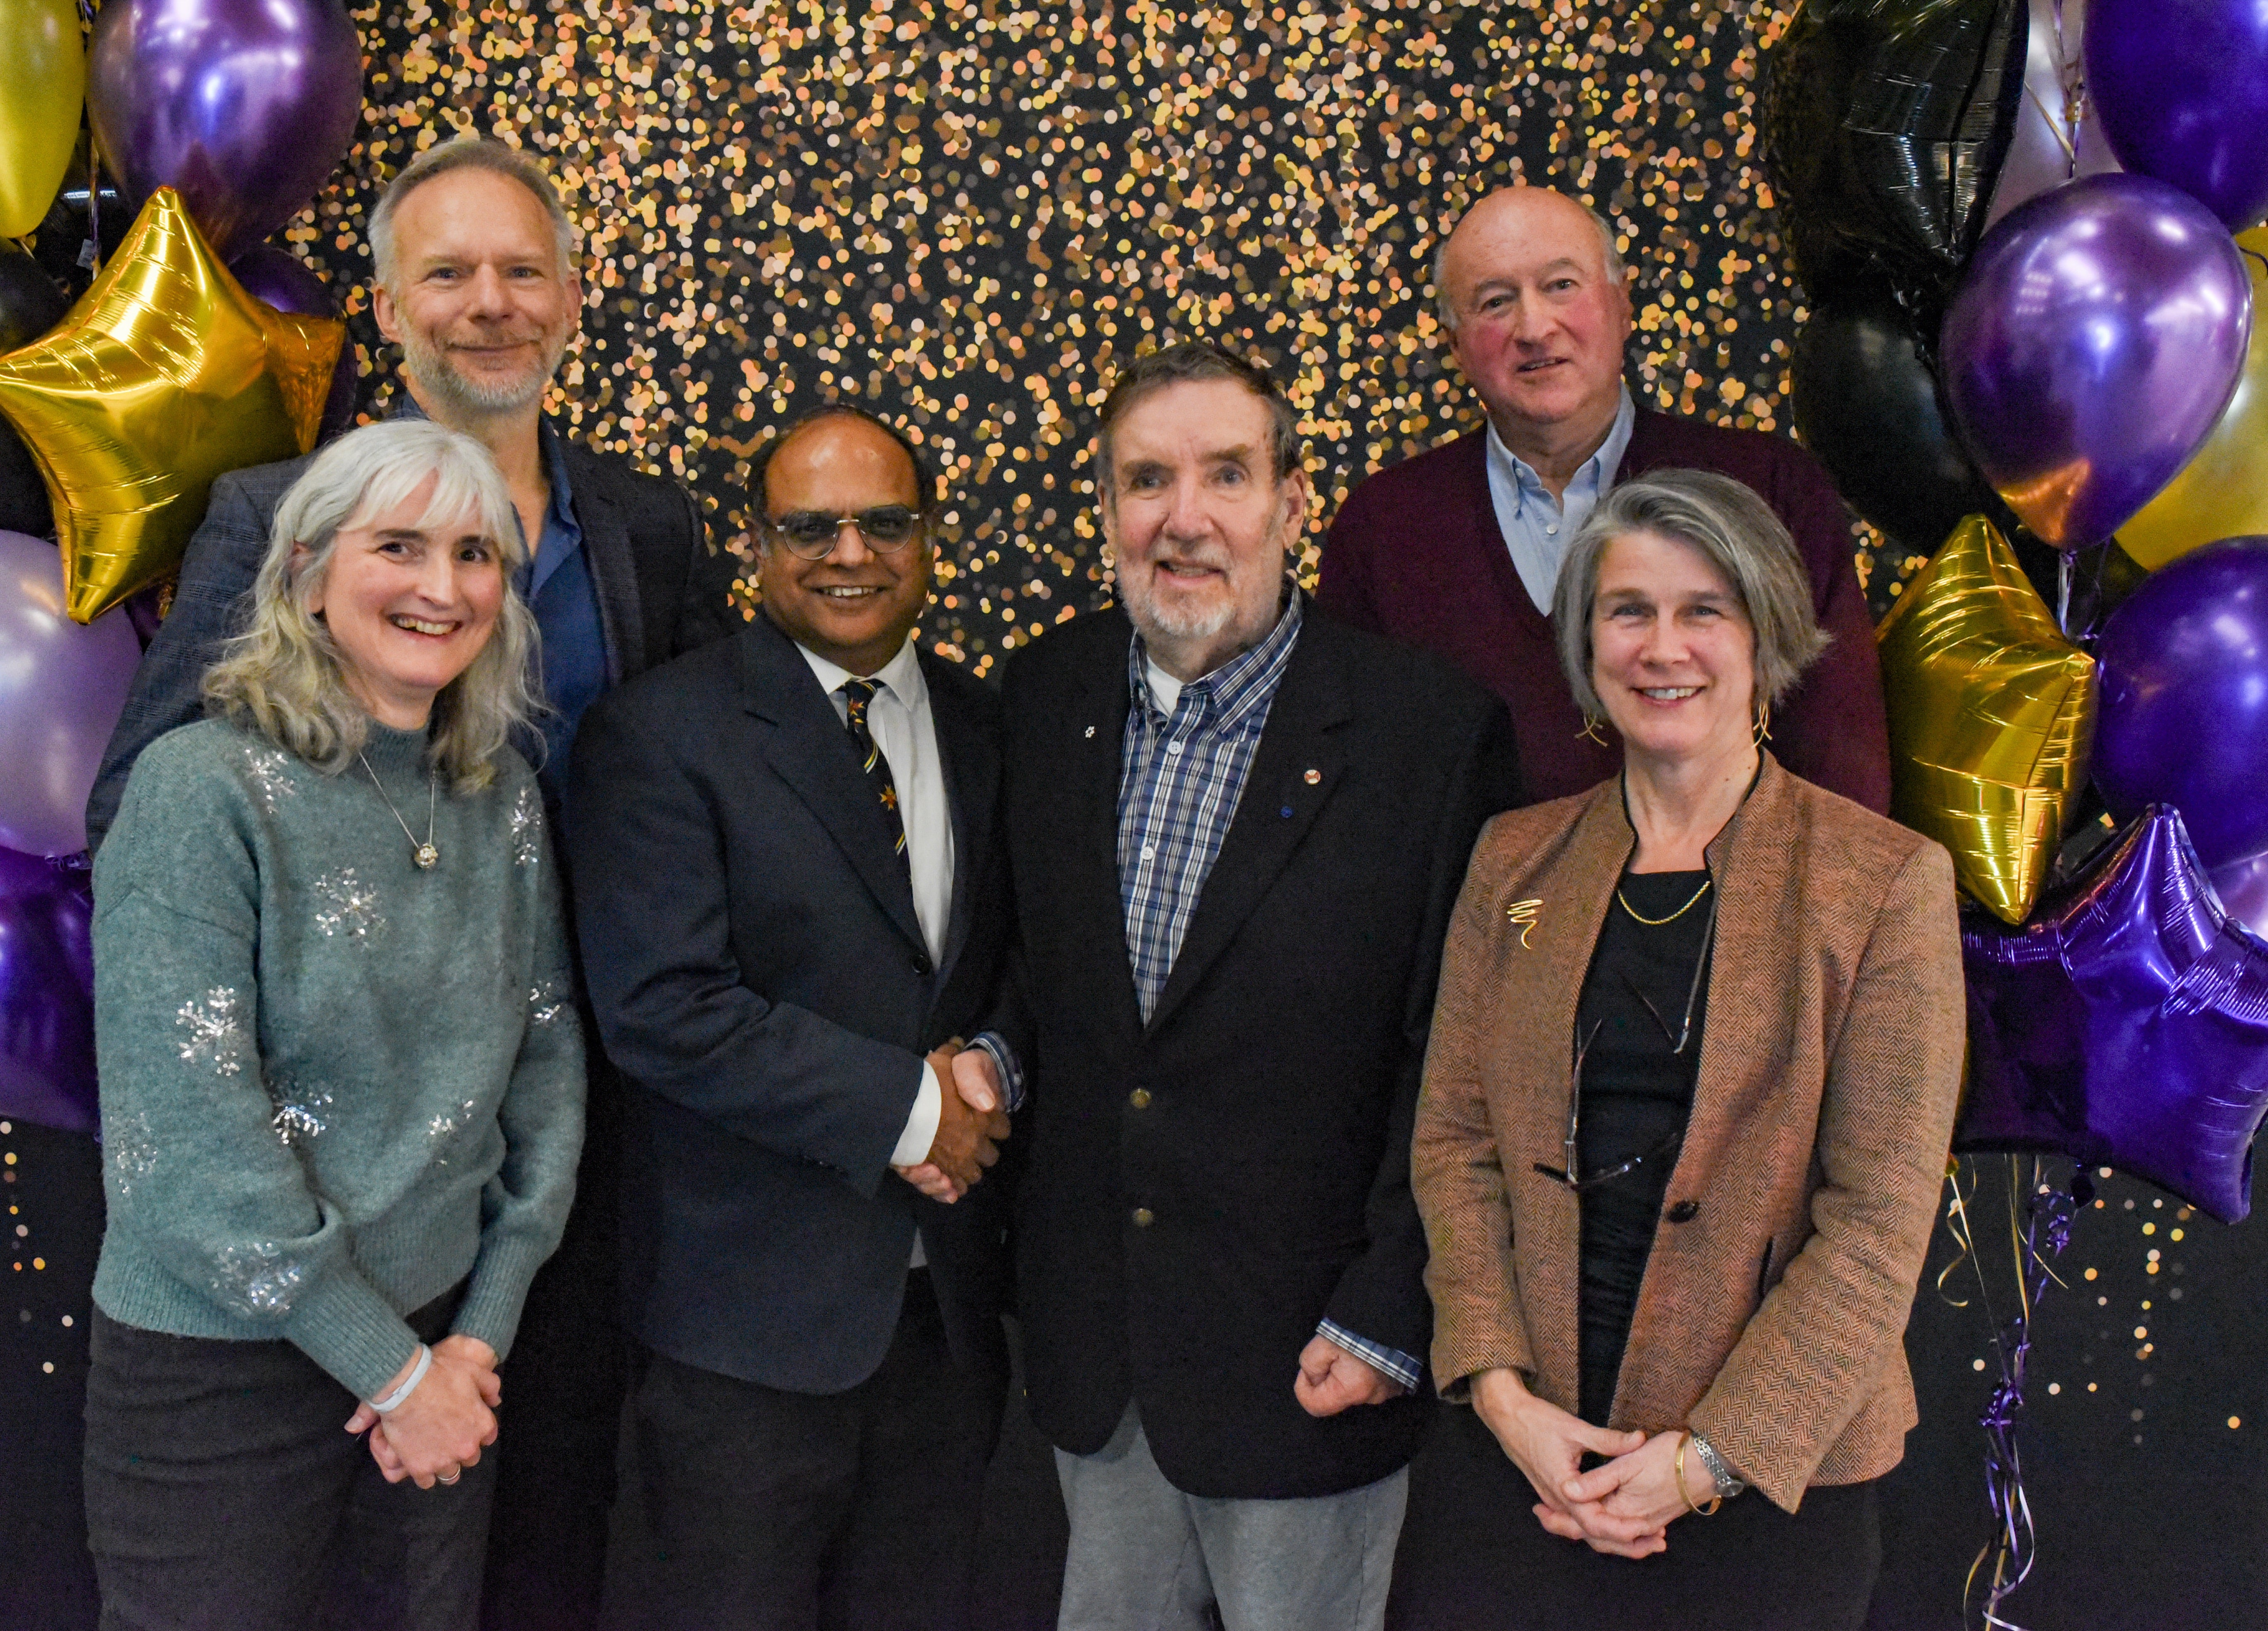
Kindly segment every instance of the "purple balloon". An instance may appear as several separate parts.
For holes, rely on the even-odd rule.
[[[252,248],[231,264],[231,272],[253,296],[280,312],[336,318],[342,312],[328,285],[298,257],[277,246],[263,244]],[[326,401],[318,441],[327,441],[352,427],[359,375],[353,341],[350,336],[342,347]]]
[[[2233,231],[2245,230],[2268,215],[2268,7],[2257,0],[2093,0],[2084,48],[2087,86],[2111,149],[2128,169],[2171,183],[2199,201]]]
[[[339,0],[111,0],[97,17],[89,57],[87,110],[100,153],[133,212],[161,185],[179,190],[199,228],[223,259],[232,261],[282,227],[315,195],[347,151],[361,109],[362,57],[358,38]]]
[[[2262,938],[2268,941],[2268,855],[2261,855],[2212,869],[2207,876],[2229,916]]]
[[[2068,550],[2107,540],[2176,474],[2216,424],[2238,386],[2250,334],[2251,303],[2244,258],[2221,224],[2185,193],[2146,177],[2115,173],[2085,178],[2030,200],[1987,232],[1947,313],[1940,339],[1944,385],[1960,429],[1986,477],[2036,536]]]
[[[0,849],[0,1117],[18,1118],[68,1131],[93,1133],[98,1124],[94,1041],[89,872],[84,856],[48,860]]]
[[[2268,1111],[2268,945],[2228,919],[2171,808],[2154,806],[2073,883],[2043,900],[2031,922],[2014,929],[1975,907],[1963,908],[1962,940],[1968,978],[1970,1078],[1955,1148],[2060,1150],[2087,1164],[2108,1164],[2145,1179],[2226,1223],[2240,1222],[2250,1209],[2250,1143]]]
[[[64,856],[87,848],[84,811],[106,745],[122,711],[142,650],[132,623],[124,609],[115,609],[83,628],[66,616],[61,558],[54,542],[0,531],[0,846],[40,856]]]
[[[2223,540],[2178,558],[2148,577],[2106,621],[2100,642],[2100,698],[2092,774],[2115,812],[2126,817],[2156,803],[2180,810],[2191,842],[2206,867],[2219,868],[2268,851],[2268,537]]]

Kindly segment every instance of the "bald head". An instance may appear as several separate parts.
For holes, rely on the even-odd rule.
[[[1507,239],[1528,241],[1541,233],[1559,236],[1587,229],[1596,239],[1599,268],[1604,279],[1619,288],[1626,284],[1626,272],[1611,224],[1600,213],[1552,189],[1521,185],[1498,188],[1469,208],[1436,249],[1432,270],[1439,313],[1446,328],[1456,330],[1461,317],[1449,295],[1453,258],[1462,280],[1469,283],[1471,262],[1489,261]]]
[[[1515,186],[1490,195],[1467,210],[1436,256],[1435,282],[1451,355],[1480,398],[1506,446],[1551,481],[1587,457],[1604,441],[1622,403],[1624,348],[1631,324],[1624,270],[1609,224],[1581,203],[1549,189]]]

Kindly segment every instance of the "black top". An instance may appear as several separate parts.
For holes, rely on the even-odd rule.
[[[1700,871],[1624,875],[1617,886],[1623,900],[1611,903],[1579,997],[1576,1040],[1582,1052],[1577,1169],[1588,1179],[1642,1157],[1628,1172],[1585,1184],[1581,1194],[1580,1415],[1597,1426],[1607,1422],[1642,1278],[1681,1140],[1689,1119],[1700,1054],[1707,975],[1698,966],[1708,951],[1713,899],[1699,893],[1709,874]],[[1690,1003],[1692,1019],[1682,1052],[1676,1047]]]

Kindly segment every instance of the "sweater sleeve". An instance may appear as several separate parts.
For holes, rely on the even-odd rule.
[[[311,1189],[297,1157],[274,1132],[259,1040],[257,865],[226,785],[154,747],[130,780],[118,819],[98,859],[93,937],[98,1060],[109,1228],[126,1232],[180,1283],[238,1317],[268,1324],[361,1399],[375,1396],[414,1353],[417,1338],[352,1260],[344,1215]]]
[[[501,1360],[509,1351],[529,1286],[538,1268],[558,1246],[571,1202],[583,1138],[586,1078],[581,1025],[574,1004],[572,971],[563,926],[556,863],[547,838],[536,872],[534,940],[526,1031],[498,1113],[505,1150],[503,1165],[483,1189],[481,1245],[452,1329],[487,1342]]]

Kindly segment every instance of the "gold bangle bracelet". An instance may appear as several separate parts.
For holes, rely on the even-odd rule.
[[[1690,1431],[1687,1430],[1682,1436],[1675,1452],[1674,1475],[1680,1494],[1690,1512],[1698,1516],[1714,1515],[1721,1506],[1723,1497],[1714,1494],[1706,1507],[1694,1503],[1683,1479],[1686,1452],[1692,1437]]]

